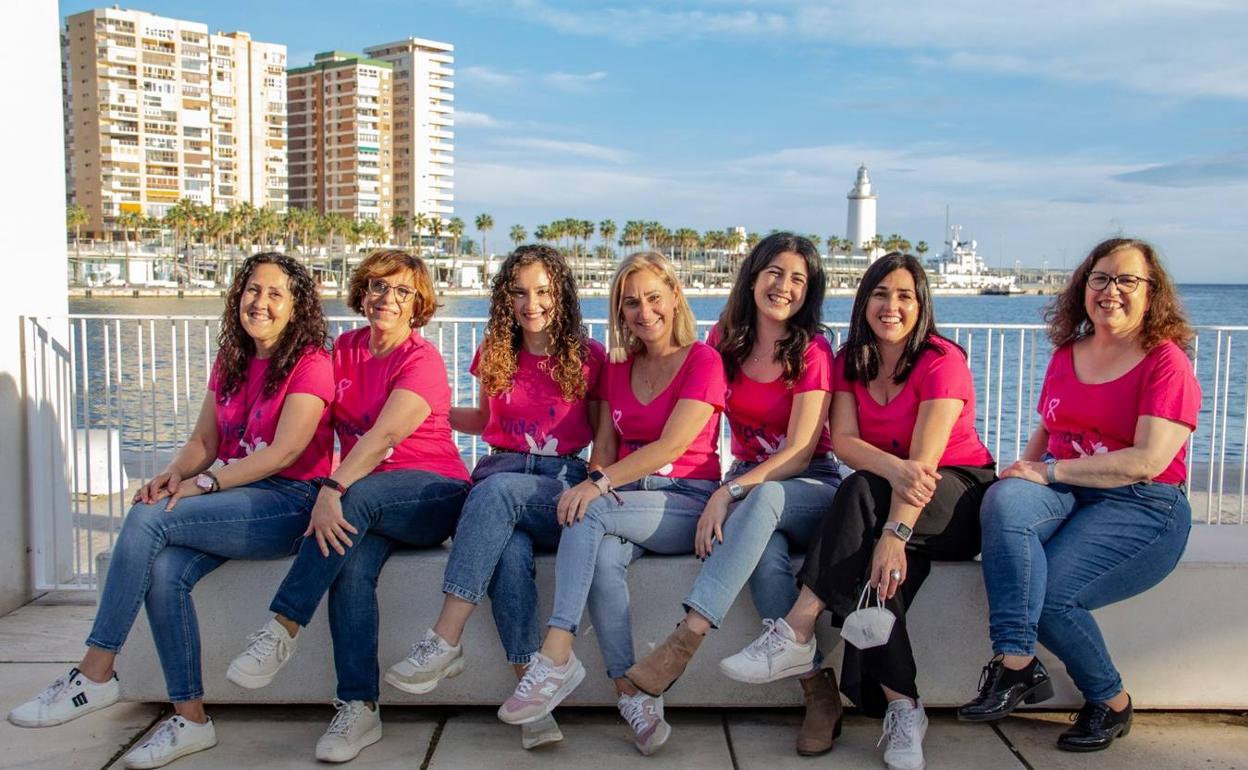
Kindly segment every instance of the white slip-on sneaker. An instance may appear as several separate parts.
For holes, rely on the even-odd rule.
[[[562,666],[556,666],[551,659],[538,652],[533,654],[524,675],[513,693],[498,710],[499,720],[511,724],[522,724],[537,721],[550,714],[584,679],[585,669],[574,653],[570,653],[568,661]]]
[[[212,748],[217,742],[214,725],[211,718],[204,724],[198,724],[176,715],[159,724],[155,731],[145,740],[123,757],[123,765],[130,770],[144,770],[161,767],[189,754]]]
[[[563,735],[553,715],[549,715],[537,721],[520,725],[521,729],[521,741],[523,749],[530,750],[545,745],[562,741]]]
[[[441,679],[455,677],[464,671],[465,662],[461,645],[451,645],[430,628],[423,639],[412,645],[407,657],[390,667],[384,675],[384,681],[398,689],[414,694],[424,694],[433,690]]]
[[[253,689],[261,688],[270,684],[280,670],[286,664],[297,648],[298,636],[292,637],[276,619],[271,619],[265,626],[248,637],[248,647],[230,663],[227,673],[228,680],[244,688]]]
[[[922,744],[928,725],[928,720],[920,700],[913,707],[906,698],[889,702],[883,724],[883,732],[877,746],[887,742],[883,756],[884,763],[889,770],[923,770],[925,766]]]
[[[33,698],[13,709],[7,716],[10,723],[24,727],[42,727],[58,725],[104,708],[117,702],[119,698],[119,683],[115,672],[106,682],[98,683],[89,679],[75,667],[65,675],[58,678]]]
[[[371,710],[363,701],[357,700],[346,702],[336,699],[332,702],[337,711],[327,730],[317,741],[315,755],[318,760],[327,762],[340,763],[351,761],[365,748],[381,740],[382,736],[382,724],[380,718],[380,706],[375,704]]]
[[[617,707],[621,715],[634,731],[634,744],[638,751],[645,756],[649,756],[662,747],[671,735],[671,728],[664,718],[664,704],[661,696],[650,696],[642,691],[632,696],[621,694],[617,702]]]
[[[813,634],[806,644],[799,643],[791,627],[782,619],[763,619],[764,632],[740,652],[722,660],[720,664],[721,672],[726,676],[737,681],[754,684],[761,684],[805,673],[811,670],[816,650],[816,641]]]

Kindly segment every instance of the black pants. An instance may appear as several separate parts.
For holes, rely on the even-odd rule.
[[[887,644],[862,651],[846,643],[840,684],[842,692],[867,715],[881,717],[888,706],[880,685],[917,699],[916,668],[904,615],[930,571],[932,561],[970,560],[980,552],[979,506],[985,491],[996,479],[994,467],[948,466],[939,468],[941,476],[932,499],[917,520],[912,539],[906,548],[907,578],[895,595],[885,604],[898,618]],[[811,589],[827,606],[837,629],[854,609],[867,580],[875,545],[889,516],[892,490],[888,481],[873,473],[858,471],[842,481],[829,514],[823,520],[797,580]]]

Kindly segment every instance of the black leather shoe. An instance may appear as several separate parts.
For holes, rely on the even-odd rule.
[[[1077,752],[1089,752],[1102,750],[1108,747],[1115,738],[1125,737],[1129,732],[1132,724],[1133,708],[1129,698],[1128,704],[1122,712],[1113,711],[1107,704],[1087,702],[1079,711],[1074,726],[1060,735],[1057,741],[1057,747],[1062,750]]]
[[[999,657],[993,659],[983,668],[979,686],[979,694],[974,700],[958,708],[958,717],[960,721],[977,722],[995,721],[1006,717],[1021,703],[1034,704],[1054,697],[1054,688],[1047,671],[1038,659],[1033,659],[1029,667],[1017,672],[1006,669]]]

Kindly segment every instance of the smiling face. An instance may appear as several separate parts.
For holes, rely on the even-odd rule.
[[[756,276],[753,289],[753,297],[760,317],[785,324],[800,311],[805,300],[808,280],[806,261],[801,255],[791,251],[780,253]]]
[[[627,329],[649,349],[664,347],[674,342],[674,327],[673,320],[677,305],[677,299],[674,292],[659,275],[647,269],[640,269],[631,273],[624,282],[621,294],[621,312]]]
[[[866,306],[867,324],[880,344],[902,344],[916,328],[920,311],[914,279],[909,270],[898,268],[887,275],[874,287]]]
[[[377,277],[370,280],[369,289],[365,292],[362,303],[364,315],[375,330],[385,333],[410,329],[413,310],[413,301],[415,293],[415,277],[411,270],[404,269],[386,276]],[[407,294],[406,299],[401,301],[398,296],[401,292]],[[376,292],[384,283],[384,290]]]
[[[1084,287],[1084,308],[1097,334],[1107,334],[1119,337],[1129,337],[1139,333],[1150,304],[1151,284],[1141,280],[1134,291],[1128,294],[1123,292],[1116,282],[1111,281],[1101,290],[1094,290],[1089,284]],[[1138,248],[1128,247],[1114,251],[1099,259],[1093,264],[1090,275],[1101,274],[1112,277],[1130,274],[1143,279],[1151,278],[1147,262],[1143,253]]]
[[[281,268],[272,263],[261,263],[254,268],[243,290],[239,305],[239,315],[242,328],[256,343],[258,356],[265,357],[277,343],[290,320],[294,304],[289,278]]]
[[[516,270],[508,291],[511,301],[511,307],[514,319],[526,335],[544,334],[551,322],[555,300],[550,278],[544,265],[538,261],[523,266]]]

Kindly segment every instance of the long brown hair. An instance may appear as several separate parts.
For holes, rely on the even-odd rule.
[[[551,364],[549,375],[558,386],[565,401],[575,401],[584,397],[587,389],[583,366],[587,353],[587,334],[583,325],[575,280],[564,258],[552,247],[545,245],[523,245],[514,250],[501,265],[492,282],[490,314],[481,348],[478,369],[483,390],[488,396],[496,397],[512,388],[517,367],[517,356],[523,341],[523,333],[515,319],[510,293],[519,269],[539,263],[548,274],[553,301],[548,329]]]
[[[260,264],[274,264],[286,274],[293,302],[291,317],[274,350],[264,378],[263,395],[272,396],[302,356],[311,348],[330,349],[330,340],[327,324],[315,283],[309,273],[297,260],[278,252],[265,252],[253,255],[244,261],[229,289],[217,339],[219,350],[217,360],[218,389],[216,394],[218,401],[222,402],[239,391],[245,381],[248,364],[255,353],[255,343],[243,328],[240,319],[241,298],[253,272]]]
[[[1045,310],[1044,317],[1048,327],[1048,335],[1055,348],[1093,334],[1094,329],[1085,307],[1087,282],[1095,264],[1101,259],[1120,250],[1133,248],[1141,252],[1149,270],[1147,289],[1149,302],[1139,334],[1140,345],[1147,351],[1168,340],[1189,351],[1195,334],[1189,323],[1173,283],[1153,246],[1143,240],[1121,237],[1104,240],[1095,246],[1073,273],[1067,285]]]

